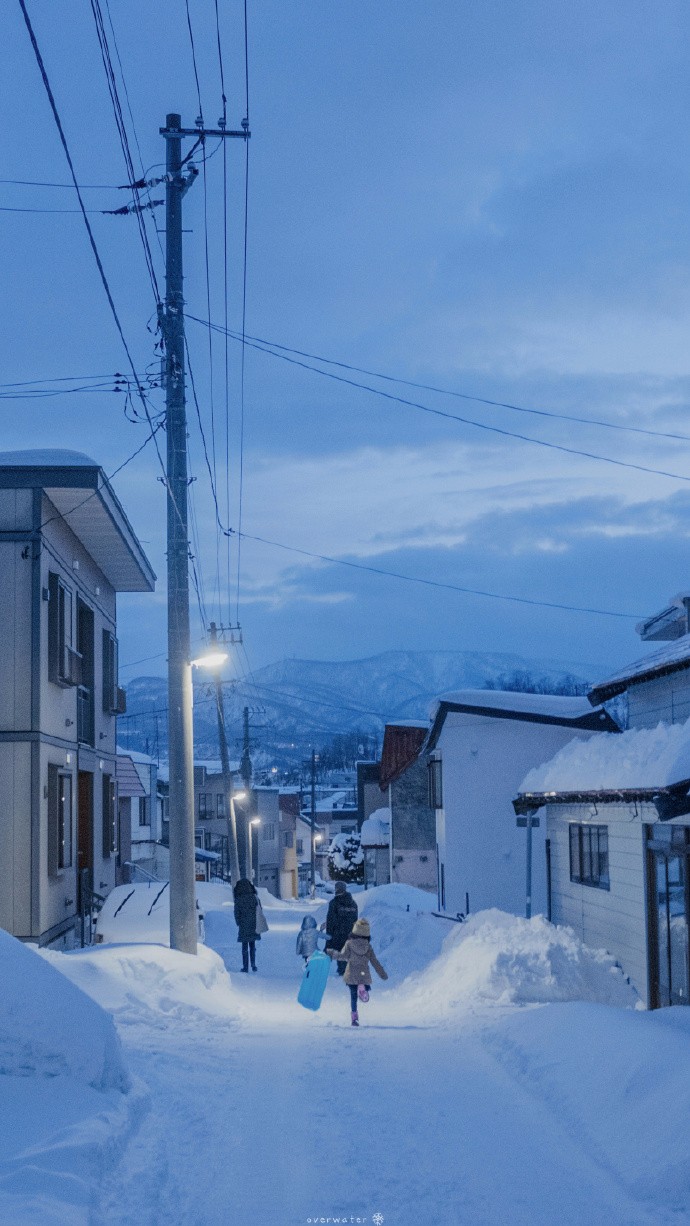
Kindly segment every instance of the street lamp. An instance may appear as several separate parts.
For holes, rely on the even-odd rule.
[[[258,842],[257,845],[256,865],[254,869],[253,862],[253,827],[257,827],[257,841],[258,839],[258,827],[261,823],[261,819],[257,816],[249,820],[249,830],[248,851],[249,859],[248,870],[249,868],[248,877],[251,882],[254,875],[258,876],[259,863],[258,848]],[[253,884],[258,885],[258,880]]]
[[[195,865],[193,750],[193,694],[192,667],[218,667],[228,658],[226,653],[212,652],[187,662],[182,665],[182,687],[176,719],[170,718],[170,813],[169,836],[170,874],[170,947],[194,955],[197,951],[197,929]]]

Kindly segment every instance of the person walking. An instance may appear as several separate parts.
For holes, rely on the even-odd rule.
[[[304,917],[300,930],[297,937],[296,950],[297,955],[302,956],[306,964],[309,958],[318,947],[318,940],[320,933],[317,929],[316,919],[313,916],[309,915]]]
[[[370,941],[371,932],[369,922],[364,918],[358,918],[353,927],[352,933],[339,951],[327,947],[325,952],[332,958],[346,958],[346,966],[343,979],[350,989],[351,1011],[351,1026],[359,1027],[358,1001],[365,1003],[369,1000],[372,978],[369,965],[374,967],[381,980],[388,980],[387,973],[376,957]]]
[[[246,878],[240,878],[234,888],[234,916],[238,929],[238,940],[242,947],[242,973],[248,973],[250,963],[252,972],[257,972],[255,948],[256,941],[261,939],[257,929],[257,920],[258,898],[254,885]]]
[[[336,881],[334,897],[329,904],[326,921],[321,927],[327,934],[329,947],[336,951],[341,949],[352,932],[354,923],[358,918],[358,908],[354,899],[347,889],[344,881]],[[337,970],[339,975],[343,975],[345,971],[346,960],[338,960]]]

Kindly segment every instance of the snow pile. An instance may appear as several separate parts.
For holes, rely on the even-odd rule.
[[[633,729],[619,734],[603,733],[585,741],[573,740],[563,747],[550,761],[529,771],[519,788],[520,793],[568,792],[628,789],[651,789],[665,787],[690,778],[690,720],[682,724],[668,725],[660,723],[654,728]]]
[[[399,996],[417,1011],[439,1016],[489,1003],[502,1006],[579,1000],[632,1008],[638,1003],[638,997],[611,956],[602,950],[593,950],[583,944],[570,928],[553,925],[539,915],[528,921],[491,908],[454,927],[445,940],[442,951],[424,971],[411,977],[399,987]]]
[[[501,690],[467,689],[442,694],[434,703],[431,710],[431,719],[435,718],[444,703],[469,708],[480,708],[562,718],[576,720],[583,717],[591,717],[593,713],[592,705],[586,697],[580,697]]]
[[[53,969],[33,947],[27,947],[0,928],[0,981],[2,985],[2,1003],[0,1007],[0,1075],[26,1077],[64,1077],[99,1090],[126,1090],[129,1084],[121,1053],[120,1043],[111,1020],[104,1011]]]
[[[66,954],[41,949],[42,957],[112,1014],[119,1025],[155,1021],[156,1017],[188,1019],[210,1014],[218,1018],[233,1018],[238,1010],[221,957],[201,944],[195,957],[158,945],[127,945],[99,946]]]
[[[362,847],[388,846],[390,842],[390,832],[391,814],[390,809],[384,807],[375,811],[363,822],[360,834],[360,838]]]
[[[652,1222],[687,1221],[690,1202],[690,1167],[687,1150],[687,1122],[690,1117],[690,1008],[624,1012],[584,1003],[564,1005],[505,1017],[485,1035],[485,1042],[504,1069],[533,1093],[535,1089],[570,1135],[576,1138],[583,1156],[605,1167],[637,1201],[645,1202]],[[639,1220],[632,1213],[619,1220]]]
[[[448,922],[431,914],[437,904],[436,896],[406,884],[392,883],[357,893],[356,899],[360,915],[366,916],[371,926],[371,942],[376,953],[389,975],[389,987],[399,983],[407,976],[423,968],[438,955],[448,931]]]

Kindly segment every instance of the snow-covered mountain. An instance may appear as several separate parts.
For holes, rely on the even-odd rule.
[[[569,677],[585,684],[607,674],[607,665],[580,666],[566,661],[529,659],[509,653],[458,651],[392,651],[361,660],[335,662],[289,659],[258,669],[252,676],[224,684],[226,725],[233,752],[241,733],[243,707],[249,706],[253,744],[270,760],[283,765],[302,757],[312,745],[323,745],[333,734],[359,730],[379,740],[386,720],[427,717],[431,701],[441,693],[462,688],[495,687],[506,675],[527,674],[537,682],[562,683]],[[127,715],[119,721],[119,740],[124,746],[167,755],[167,687],[164,677],[138,677],[127,685]],[[206,682],[195,685],[195,756],[217,758],[218,748],[214,690]]]

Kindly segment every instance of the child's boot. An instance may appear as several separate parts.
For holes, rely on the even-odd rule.
[[[353,1011],[351,1015],[351,1025],[354,1027],[359,1027],[359,1022],[358,1015],[357,1011]]]

